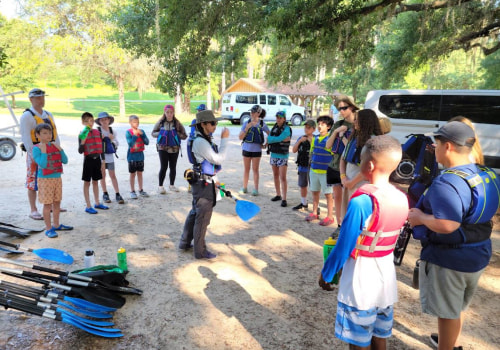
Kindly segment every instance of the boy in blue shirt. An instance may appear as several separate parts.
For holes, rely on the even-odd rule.
[[[139,195],[143,197],[150,197],[143,189],[143,181],[144,161],[144,153],[145,145],[149,145],[149,140],[143,129],[139,129],[139,117],[135,115],[130,115],[129,120],[131,128],[126,131],[126,138],[129,148],[127,154],[127,159],[129,168],[131,192],[130,197],[132,199],[137,199],[138,197],[135,190],[135,179],[137,174],[137,178],[139,189]]]

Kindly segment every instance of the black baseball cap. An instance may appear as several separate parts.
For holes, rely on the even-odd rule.
[[[441,136],[446,139],[458,145],[463,146],[467,146],[472,147],[475,142],[475,138],[476,136],[474,130],[468,125],[462,122],[454,121],[448,123],[444,125],[439,129],[433,133],[426,134],[426,136]]]

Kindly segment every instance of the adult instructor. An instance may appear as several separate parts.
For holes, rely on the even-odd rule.
[[[20,119],[20,130],[22,141],[26,150],[27,155],[26,157],[27,173],[25,185],[28,191],[28,196],[30,207],[30,212],[29,217],[35,220],[43,220],[42,215],[38,212],[36,204],[37,192],[37,165],[33,158],[33,145],[39,143],[39,141],[35,134],[35,129],[38,124],[46,123],[51,125],[53,131],[52,140],[60,147],[60,143],[53,115],[49,112],[43,109],[45,105],[45,91],[38,88],[34,88],[28,94],[31,103],[31,107],[25,110]],[[60,211],[66,211],[62,209]]]
[[[213,208],[216,203],[216,187],[219,183],[217,179],[216,175],[221,169],[221,165],[226,156],[229,133],[228,129],[224,128],[221,133],[221,143],[219,148],[212,141],[212,134],[215,132],[218,121],[211,110],[205,110],[196,114],[196,132],[194,140],[192,142],[191,154],[189,157],[193,164],[193,171],[188,175],[185,174],[191,184],[193,197],[192,208],[186,219],[179,245],[179,249],[187,250],[192,247],[191,242],[193,241],[194,253],[195,259],[214,259],[217,255],[207,250],[205,241],[206,231],[211,219]]]

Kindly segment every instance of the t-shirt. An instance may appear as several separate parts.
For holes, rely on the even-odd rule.
[[[486,267],[492,254],[491,240],[475,243],[473,247],[456,247],[452,248],[448,245],[463,243],[461,228],[448,234],[438,234],[427,229],[427,238],[422,240],[422,246],[421,259],[443,267],[462,272],[476,272]],[[464,179],[455,174],[443,173],[434,179],[421,201],[416,206],[425,213],[431,214],[438,219],[442,219],[454,221],[461,223],[470,208],[472,196],[471,189]],[[477,172],[477,168],[473,163],[452,168],[471,174]],[[414,230],[423,230],[423,226],[416,226]]]
[[[342,223],[340,234],[336,245],[325,262],[322,271],[324,281],[332,280],[335,274],[343,267],[343,271],[339,284],[338,301],[361,310],[365,310],[375,307],[383,308],[394,304],[397,300],[397,286],[396,275],[392,253],[383,257],[378,258],[359,256],[354,260],[350,255],[356,245],[358,237],[371,220],[372,210],[372,201],[369,195],[363,194],[350,200],[345,217]]]
[[[256,143],[244,142],[242,144],[242,149],[243,151],[252,152],[262,152],[261,144]],[[263,133],[265,133],[269,134],[270,130],[266,123],[263,123],[262,128]],[[245,131],[249,121],[246,121],[241,128],[241,131]]]

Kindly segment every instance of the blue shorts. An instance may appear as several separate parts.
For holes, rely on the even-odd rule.
[[[376,307],[368,310],[358,310],[357,308],[338,302],[337,309],[337,313],[335,325],[335,336],[341,340],[354,345],[362,347],[366,347],[370,345],[373,336],[380,338],[387,338],[392,335],[393,319],[393,305],[383,308]]]

